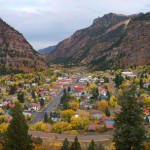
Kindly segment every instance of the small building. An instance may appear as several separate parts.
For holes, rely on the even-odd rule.
[[[85,90],[85,86],[81,85],[77,85],[73,86],[73,91],[76,92],[84,92]]]
[[[102,118],[102,114],[100,113],[96,113],[91,116],[95,119],[99,119]]]
[[[31,103],[30,106],[29,110],[30,110],[33,111],[31,110],[35,111],[39,111],[41,107],[39,104],[35,103]]]
[[[105,121],[105,126],[107,130],[113,130],[114,122],[115,121]]]
[[[91,132],[93,132],[99,130],[100,126],[99,124],[90,124],[88,127],[88,131]]]
[[[105,96],[107,95],[107,89],[103,87],[99,87],[98,90],[99,94]]]
[[[133,72],[126,71],[128,72],[121,72],[121,75],[124,76],[133,75]]]
[[[145,115],[149,115],[150,113],[149,109],[146,109],[146,107],[143,111],[143,112]]]

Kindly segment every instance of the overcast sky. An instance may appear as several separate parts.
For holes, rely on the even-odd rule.
[[[141,12],[146,12],[150,11],[150,0],[0,0],[0,17],[9,24],[24,35],[25,37],[36,50],[42,48],[52,45],[56,44],[66,38],[73,34],[76,30],[90,26],[95,18],[100,17],[107,13],[112,12],[122,14],[133,14]]]

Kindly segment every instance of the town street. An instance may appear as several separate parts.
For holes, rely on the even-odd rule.
[[[74,141],[74,139],[76,135],[59,134],[55,133],[46,133],[38,131],[29,131],[29,134],[33,136],[34,137],[39,137],[43,139],[59,140],[64,140],[66,138],[70,141]],[[78,134],[77,136],[80,141],[85,142],[90,142],[91,140],[98,141],[105,141],[112,140],[112,133],[108,133],[106,134],[90,135],[82,135]]]
[[[53,97],[51,102],[40,112],[37,112],[36,117],[29,123],[31,124],[35,124],[36,122],[43,121],[45,113],[48,113],[49,114],[55,106],[59,104],[60,102],[60,100],[63,95],[63,91],[62,90],[59,94]]]
[[[36,114],[35,118],[32,119],[30,123],[30,124],[34,124],[38,122],[43,121],[45,113],[48,113],[49,116],[50,112],[54,109],[53,108],[59,104],[62,96],[63,96],[63,91],[61,91],[61,92],[57,94],[57,95],[52,97],[52,101],[46,106],[45,107],[42,111],[36,113]],[[66,87],[67,90],[68,86],[72,87],[73,86],[77,83],[80,78],[84,76],[84,75],[81,76],[77,78],[79,79],[77,79],[71,84]]]

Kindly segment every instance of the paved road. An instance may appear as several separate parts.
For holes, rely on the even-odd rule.
[[[37,113],[35,118],[29,123],[32,124],[33,124],[40,121],[43,121],[45,113],[48,112],[46,113],[50,113],[54,107],[60,103],[60,100],[63,95],[63,91],[62,90],[59,94],[53,97],[51,102],[46,106],[48,107],[45,107],[42,111]]]
[[[35,118],[32,119],[30,123],[30,124],[34,124],[38,122],[43,121],[45,113],[46,112],[49,114],[53,109],[53,108],[59,104],[62,96],[63,96],[63,91],[60,92],[60,93],[53,97],[51,102],[46,106],[48,107],[45,107],[42,111],[37,113],[35,117]],[[67,86],[66,89],[68,86],[72,87],[75,83],[76,84],[79,79],[85,75],[83,75],[81,76],[71,84]]]
[[[106,77],[109,79],[109,83],[111,87],[113,90],[112,94],[113,96],[117,96],[117,92],[116,94],[117,89],[116,89],[114,81],[112,80],[109,73],[106,73]]]
[[[30,132],[28,133],[34,137],[39,137],[43,139],[47,139],[60,140],[64,140],[66,137],[69,141],[73,141],[76,135],[59,134],[53,133],[47,133],[36,131],[28,131]],[[106,134],[90,135],[77,135],[79,140],[85,142],[90,142],[91,140],[98,141],[105,141],[112,140],[112,133],[108,133],[110,134]]]

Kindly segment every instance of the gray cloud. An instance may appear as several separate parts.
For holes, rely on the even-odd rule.
[[[149,0],[104,0],[106,1],[98,0],[28,0],[24,1],[18,0],[0,0],[0,17],[24,35],[26,38],[32,45],[35,49],[39,49],[55,44],[71,35],[74,32],[79,29],[84,28],[92,24],[93,19],[97,17],[105,14],[110,12],[126,14],[133,14],[141,12],[145,12],[149,11],[149,7],[150,3]]]

